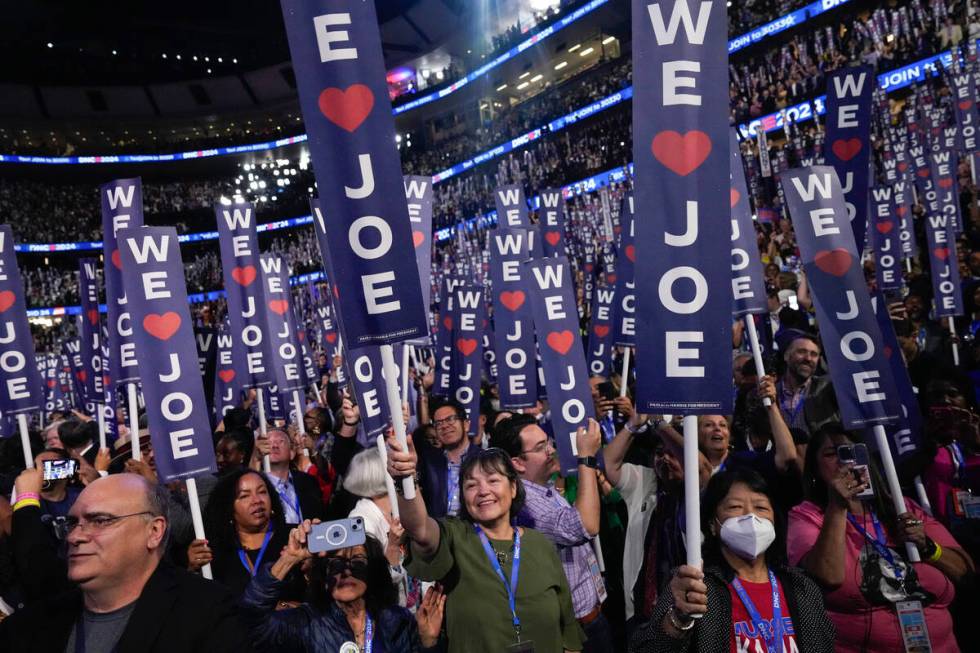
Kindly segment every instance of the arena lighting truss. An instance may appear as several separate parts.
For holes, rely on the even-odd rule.
[[[0,155],[0,163],[41,164],[100,164],[170,162],[265,151],[307,141],[306,133],[297,136],[246,145],[222,147],[167,154],[103,155],[54,157],[46,156]],[[587,4],[519,44],[448,87],[394,108],[393,113],[398,115],[447,96],[598,8],[610,0],[593,0]],[[730,54],[791,28],[796,27],[814,17],[847,3],[851,0],[818,0],[809,5],[759,27],[729,41]]]
[[[601,99],[484,152],[434,175],[433,180],[434,185],[540,138],[543,134],[556,132],[579,121],[632,98],[632,87],[628,87],[605,98]],[[882,89],[889,92],[920,82],[939,72],[937,64],[947,68],[952,66],[952,58],[948,51],[879,75],[878,82]],[[824,113],[825,95],[738,126],[739,133],[742,138],[753,136],[761,125],[767,132],[784,128],[784,117],[791,123],[802,122],[813,118],[815,109],[817,116]],[[42,253],[102,250],[102,241],[68,243],[25,243],[14,245],[17,253]],[[310,224],[313,218],[307,215],[257,225],[258,232],[271,231]],[[205,241],[217,239],[217,231],[179,235],[180,243]]]

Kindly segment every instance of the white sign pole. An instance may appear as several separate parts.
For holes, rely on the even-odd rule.
[[[407,451],[406,429],[402,413],[402,408],[398,384],[398,371],[394,359],[392,345],[387,344],[379,346],[383,367],[383,373],[388,403],[396,439],[403,449]],[[413,477],[402,478],[403,493],[406,500],[412,500],[415,496],[415,486]]]

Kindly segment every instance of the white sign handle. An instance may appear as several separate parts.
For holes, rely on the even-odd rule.
[[[192,477],[185,480],[193,526],[195,539],[206,540],[199,498],[195,478]],[[213,580],[213,576],[210,564],[205,564],[201,569],[203,577],[209,580]]]
[[[623,353],[623,363],[621,377],[621,383],[619,391],[619,397],[627,397],[631,352],[631,347],[625,346]]]
[[[403,449],[407,451],[406,429],[402,413],[402,408],[398,384],[398,371],[394,359],[393,349],[390,344],[380,345],[384,379],[389,408],[396,439]],[[406,500],[414,499],[416,491],[413,477],[407,477],[402,479],[403,494]]]
[[[390,512],[393,519],[399,519],[400,515],[397,500],[396,490],[393,479],[387,470],[387,449],[385,440],[383,434],[379,434],[376,439],[376,445],[380,454],[385,471],[385,481],[387,494],[390,505]]]
[[[701,550],[700,503],[698,428],[696,415],[683,416],[683,455],[684,477],[684,501],[686,525],[685,535],[686,539],[687,565],[696,568],[700,568],[702,563]]]
[[[127,385],[127,410],[129,419],[131,454],[132,460],[141,461],[141,449],[139,439],[137,385],[134,381]]]
[[[749,337],[751,350],[757,373],[760,378],[765,374],[764,363],[762,358],[760,345],[753,315],[749,314],[744,316],[744,320]],[[771,401],[768,397],[764,397],[763,402],[765,407],[771,406]]]
[[[260,432],[261,437],[265,437],[267,433],[267,426],[264,403],[263,400],[263,388],[256,388],[256,399],[258,403],[258,409]],[[271,463],[269,455],[265,454],[263,457],[262,462],[263,472],[267,473],[271,472]]]
[[[906,507],[897,473],[891,453],[884,426],[876,424],[873,429],[887,484],[888,484],[897,516],[908,511]],[[921,562],[919,552],[913,543],[907,541],[905,545],[908,561],[913,562]]]
[[[35,468],[34,462],[34,458],[32,454],[27,418],[25,414],[19,413],[17,418],[25,463],[26,470]]]

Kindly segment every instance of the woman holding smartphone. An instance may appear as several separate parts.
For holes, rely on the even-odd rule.
[[[837,627],[837,651],[878,651],[890,653],[905,650],[905,638],[915,634],[910,627],[904,632],[899,620],[899,611],[911,625],[925,625],[933,652],[959,652],[948,608],[954,597],[954,584],[974,569],[972,561],[946,529],[909,499],[904,499],[907,511],[896,514],[886,486],[873,461],[869,461],[867,476],[849,460],[854,440],[839,424],[826,426],[817,431],[809,443],[804,470],[804,484],[808,500],[792,509],[789,518],[788,553],[790,564],[802,567],[823,587],[828,615]],[[923,562],[911,563],[906,559],[905,542],[914,543]],[[842,446],[852,447],[844,450],[844,463],[838,449]]]

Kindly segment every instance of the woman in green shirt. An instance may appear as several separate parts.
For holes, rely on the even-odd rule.
[[[406,567],[409,575],[426,580],[440,581],[447,596],[446,619],[449,653],[525,653],[558,653],[581,650],[584,636],[573,612],[569,587],[554,546],[542,535],[532,529],[512,527],[512,522],[524,501],[524,489],[508,455],[500,449],[488,449],[471,454],[463,460],[459,476],[461,504],[460,517],[435,520],[428,516],[421,494],[409,501],[398,497],[401,522],[412,542]],[[417,458],[410,436],[406,453],[393,438],[389,440],[388,471],[395,478],[415,475]]]

